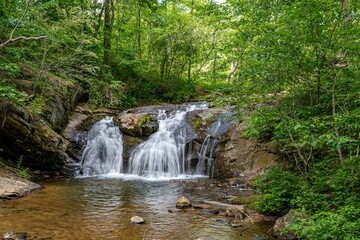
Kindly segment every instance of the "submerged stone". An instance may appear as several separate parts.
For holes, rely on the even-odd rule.
[[[9,232],[1,234],[0,235],[1,239],[6,240],[26,240],[28,236],[29,235],[25,232]]]
[[[135,216],[131,218],[131,223],[134,224],[144,224],[145,222],[145,220],[139,216]]]

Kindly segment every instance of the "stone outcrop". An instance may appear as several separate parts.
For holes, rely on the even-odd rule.
[[[42,188],[43,187],[39,185],[30,181],[23,179],[8,171],[7,171],[0,169],[0,199],[14,199],[28,195],[31,192]]]
[[[240,123],[224,136],[223,137],[224,141],[218,151],[216,162],[217,166],[217,170],[215,173],[215,177],[222,178],[239,178],[245,180],[250,180],[256,176],[263,174],[269,169],[279,163],[280,158],[276,150],[275,146],[269,143],[263,144],[258,144],[255,139],[250,139],[245,136],[244,132],[248,123],[245,121]]]
[[[18,159],[20,155],[24,157],[24,165],[38,169],[55,170],[61,167],[67,159],[66,151],[69,145],[69,142],[53,130],[46,121],[45,121],[38,116],[30,113],[22,107],[6,100],[0,98],[0,104],[5,110],[0,112],[0,122],[2,123],[0,126],[0,145],[3,149],[4,154],[13,159]]]

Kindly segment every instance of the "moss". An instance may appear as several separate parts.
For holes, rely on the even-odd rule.
[[[139,128],[143,125],[151,121],[151,117],[149,115],[145,115],[143,116],[139,119],[137,124]]]

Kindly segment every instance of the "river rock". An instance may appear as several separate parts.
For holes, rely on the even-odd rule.
[[[175,213],[184,212],[185,210],[184,209],[172,208],[167,211],[170,213]]]
[[[1,238],[1,239],[6,240],[26,240],[28,236],[29,235],[25,232],[8,232],[6,233],[0,234]]]
[[[195,209],[209,209],[214,208],[210,205],[206,204],[194,204],[191,206]]]
[[[191,207],[191,202],[184,196],[181,197],[181,198],[177,200],[176,204],[176,208],[187,208]]]
[[[16,176],[13,174],[0,169],[0,199],[13,199],[26,196],[27,195],[31,192],[42,188],[42,186],[27,180],[21,178]]]
[[[135,216],[131,218],[131,223],[134,224],[144,224],[145,222],[145,220],[139,216]]]

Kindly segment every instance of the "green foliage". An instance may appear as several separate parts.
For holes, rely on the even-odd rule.
[[[17,103],[21,103],[25,101],[27,98],[27,94],[23,92],[17,90],[15,86],[13,85],[4,85],[0,84],[0,98],[5,98]]]
[[[255,203],[255,208],[259,211],[269,215],[281,215],[283,214],[292,207],[291,201],[299,190],[300,186],[300,182],[299,178],[292,173],[288,171],[279,168],[275,168],[269,171],[267,175],[259,177],[256,181],[256,186],[262,193]]]
[[[27,168],[23,167],[24,158],[22,154],[18,159],[16,167],[18,171],[17,174],[19,176],[25,179],[29,180],[31,177],[30,173],[29,168]]]
[[[43,113],[44,108],[46,105],[46,101],[44,97],[42,96],[38,96],[34,98],[27,106],[30,112],[39,115]]]

